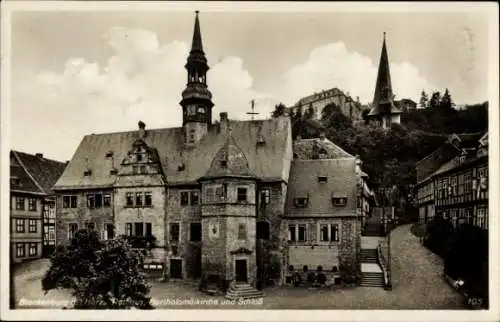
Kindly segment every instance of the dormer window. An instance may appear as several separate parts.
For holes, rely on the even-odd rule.
[[[307,207],[308,202],[308,198],[302,197],[298,197],[300,198],[294,198],[294,203],[295,207],[299,208],[303,208]]]
[[[12,186],[13,185],[19,185],[20,182],[18,177],[13,176],[13,177],[10,178]]]
[[[141,155],[140,153],[136,155],[136,158],[137,162],[141,162],[142,160],[142,153]]]
[[[321,183],[327,183],[328,179],[326,176],[319,176],[318,178],[318,182]]]
[[[184,164],[180,164],[178,167],[178,171],[183,171],[185,169],[185,165]]]
[[[327,158],[327,151],[323,148],[321,148],[318,152],[318,156],[320,159]]]
[[[227,167],[227,161],[225,160],[221,160],[220,163],[221,167]]]
[[[88,169],[84,171],[83,175],[86,176],[91,176],[92,172],[90,169]]]
[[[347,203],[347,197],[342,196],[342,197],[341,197],[336,196],[332,197],[332,202],[334,205],[335,206],[345,206]]]

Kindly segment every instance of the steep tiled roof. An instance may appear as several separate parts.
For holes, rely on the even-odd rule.
[[[239,147],[232,136],[228,136],[226,142],[219,150],[212,161],[209,169],[203,178],[213,178],[230,176],[239,177],[254,178],[255,176],[249,168],[248,166],[248,162],[244,154]]]
[[[250,169],[258,177],[263,179],[288,181],[288,169],[287,160],[292,159],[292,149],[290,121],[289,117],[280,117],[275,119],[254,121],[230,121],[231,134],[238,146],[245,155]],[[195,148],[186,148],[184,144],[183,128],[170,128],[146,130],[145,142],[152,148],[156,148],[168,184],[193,183],[206,174],[216,154],[226,141],[227,134],[220,131],[219,126],[212,125],[207,134]],[[112,186],[116,177],[109,172],[112,166],[110,158],[106,158],[106,152],[113,151],[114,166],[118,168],[120,163],[124,159],[138,135],[137,131],[91,135],[86,135],[81,142],[63,174],[56,184],[56,189]],[[87,164],[92,170],[92,176],[82,176]]]
[[[52,160],[38,156],[16,151],[11,151],[11,166],[10,164],[11,177],[18,179],[13,182],[11,180],[11,190],[23,191],[28,192],[46,194],[52,194],[52,187],[64,171],[66,164],[62,162]]]
[[[294,141],[293,150],[294,148],[294,157],[298,159],[312,159],[314,154],[322,150],[326,153],[325,158],[329,159],[346,158],[352,158],[353,156],[348,153],[338,146],[326,138],[322,139],[318,138],[312,139],[299,139]]]
[[[357,177],[355,167],[355,158],[338,159],[299,160],[295,159],[292,164],[288,187],[286,205],[286,210],[287,216],[295,217],[306,216],[319,216],[323,217],[338,216],[356,216],[356,189]],[[344,206],[334,206],[332,202],[332,197],[347,197],[347,204]],[[308,198],[308,202],[307,206],[302,208],[295,206],[295,198]],[[318,176],[327,176],[327,182],[319,183]]]

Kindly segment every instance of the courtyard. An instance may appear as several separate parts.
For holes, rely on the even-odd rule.
[[[264,289],[265,299],[245,302],[224,302],[223,297],[212,297],[199,292],[195,282],[152,282],[151,294],[155,308],[173,309],[327,309],[465,309],[463,297],[442,278],[443,263],[439,257],[421,246],[418,240],[410,231],[410,225],[396,227],[391,236],[392,256],[392,291],[387,291],[382,288],[361,287],[338,289],[313,289],[295,288],[287,286]],[[70,307],[71,292],[65,290],[50,291],[45,295],[41,289],[41,279],[49,264],[49,260],[43,259],[24,264],[15,270],[15,289],[18,308],[55,308]]]

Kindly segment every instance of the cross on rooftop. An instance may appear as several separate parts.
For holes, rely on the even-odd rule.
[[[249,115],[251,115],[251,119],[254,120],[255,115],[257,115],[260,113],[256,112],[255,111],[255,99],[253,99],[250,101],[251,105],[251,112],[247,112],[246,114]]]

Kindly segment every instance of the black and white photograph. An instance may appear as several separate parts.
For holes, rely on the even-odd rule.
[[[9,1],[2,3],[2,176],[2,319],[93,320],[97,319],[259,321],[366,320],[499,321],[498,216],[499,178],[498,3],[257,2]]]

